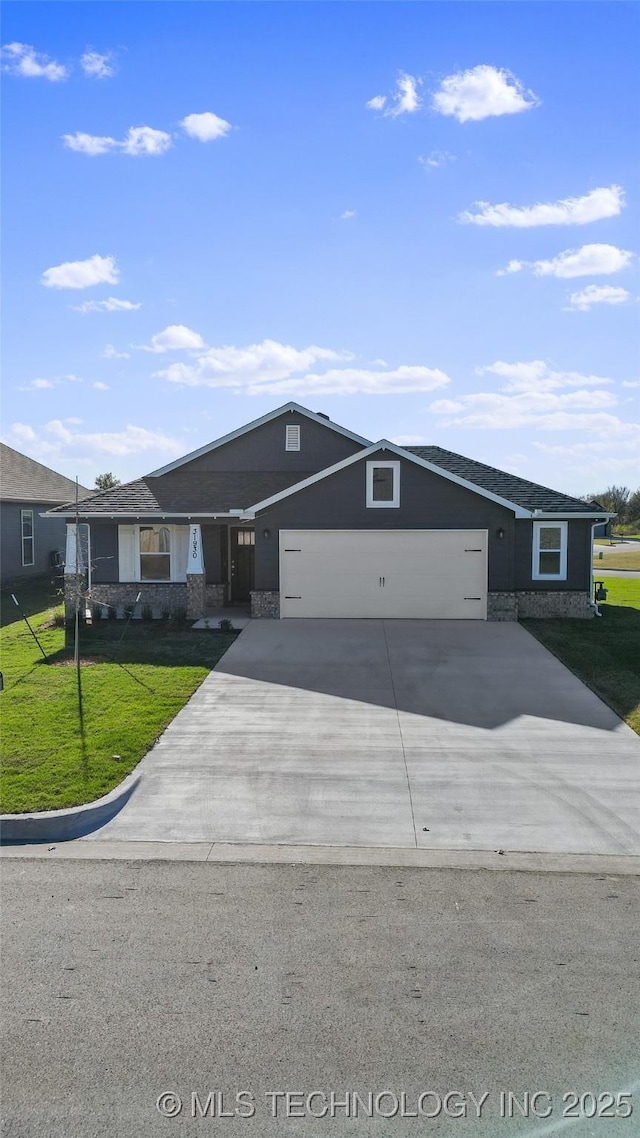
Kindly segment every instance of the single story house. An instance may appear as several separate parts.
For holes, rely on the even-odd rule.
[[[41,576],[56,569],[62,574],[66,535],[65,518],[44,513],[56,505],[75,500],[76,486],[74,481],[0,442],[0,581],[4,585]],[[78,496],[82,500],[93,492],[82,486],[78,486]]]
[[[603,509],[435,446],[402,447],[384,439],[373,442],[292,401],[237,430],[126,485],[95,494],[81,505],[80,520],[90,527],[89,565],[76,564],[73,513],[67,506],[51,511],[70,525],[66,571],[69,597],[83,572],[91,601],[128,608],[141,593],[140,603],[160,609],[184,608],[195,619],[227,605],[250,604],[253,617],[289,618],[426,618],[513,620],[523,616],[592,617],[592,538],[594,526],[610,517]]]

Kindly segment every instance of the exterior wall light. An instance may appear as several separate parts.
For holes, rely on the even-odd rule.
[[[270,538],[271,534],[271,533],[270,529],[266,528],[263,531],[263,537],[265,540]]]
[[[501,527],[496,530],[496,535],[499,540],[503,539],[505,535],[505,530]]]

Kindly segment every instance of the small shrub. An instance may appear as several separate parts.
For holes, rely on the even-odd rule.
[[[187,618],[187,610],[185,606],[177,606],[173,609],[172,616],[172,621],[177,624],[185,623]]]
[[[167,607],[161,609],[161,619],[166,622],[170,619],[171,615],[171,610]]]
[[[113,619],[117,619],[117,609],[115,605],[107,605],[107,615],[108,619],[112,620]]]
[[[53,616],[53,623],[54,627],[59,628],[65,628],[66,622],[64,612],[56,611]]]
[[[92,624],[97,624],[101,620],[102,614],[102,605],[95,602],[90,605],[91,620]]]
[[[141,619],[144,621],[149,621],[153,620],[153,613],[152,606],[148,604],[144,604],[142,608],[141,613]]]
[[[224,632],[229,632],[234,631],[234,627],[231,620],[228,618],[224,618],[219,621],[218,626],[219,629]]]

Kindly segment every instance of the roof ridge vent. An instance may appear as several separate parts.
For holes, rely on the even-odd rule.
[[[330,417],[328,414],[321,412],[316,412],[317,416],[327,420],[331,422]]]

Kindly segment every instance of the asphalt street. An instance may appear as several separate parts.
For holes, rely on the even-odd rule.
[[[640,882],[631,876],[453,870],[101,860],[15,860],[2,863],[3,1138],[161,1138],[165,1136],[226,1134],[240,1138],[428,1135],[491,1138],[569,1134],[574,1137],[640,1135],[639,1049],[640,1027]],[[510,1096],[525,1104],[529,1093],[528,1119]]]

